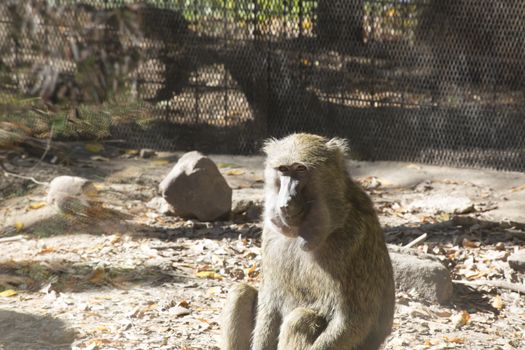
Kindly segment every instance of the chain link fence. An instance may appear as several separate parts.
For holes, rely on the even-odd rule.
[[[305,131],[349,138],[354,158],[372,160],[402,160],[466,166],[478,166],[525,171],[525,2],[516,0],[487,1],[473,0],[287,0],[159,0],[143,2],[99,0],[86,1],[60,0],[5,0],[0,3],[0,145],[7,149],[21,132],[37,139],[53,138],[67,140],[90,139],[122,140],[127,147],[145,147],[168,150],[198,149],[206,152],[257,153],[263,138]]]

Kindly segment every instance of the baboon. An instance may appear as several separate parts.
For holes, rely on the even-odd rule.
[[[294,134],[280,140],[270,139],[263,148],[267,155],[265,174],[265,205],[263,237],[262,283],[259,291],[245,283],[235,286],[230,293],[225,309],[222,336],[224,349],[252,350],[307,350],[348,349],[377,350],[391,330],[394,308],[394,286],[392,268],[381,227],[371,201],[363,190],[351,180],[345,166],[346,142],[338,138],[330,139],[310,134]]]

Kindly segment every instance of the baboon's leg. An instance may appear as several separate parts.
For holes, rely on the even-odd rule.
[[[281,326],[278,345],[278,350],[308,350],[317,338],[326,327],[326,322],[324,318],[320,316],[313,310],[305,308],[295,308],[290,314],[285,317]]]
[[[222,349],[227,350],[245,350],[250,349],[250,342],[255,323],[255,317],[258,291],[255,288],[247,284],[240,284],[235,286],[230,290],[224,310],[222,325]]]

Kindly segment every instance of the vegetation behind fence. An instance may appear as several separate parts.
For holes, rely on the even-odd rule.
[[[0,5],[0,147],[7,148],[24,134],[39,139],[119,139],[132,146],[162,149],[199,149],[206,152],[252,153],[257,152],[264,137],[279,136],[295,131],[306,131],[346,137],[350,140],[353,156],[360,159],[421,161],[442,164],[492,167],[510,170],[525,170],[524,60],[525,56],[525,6],[522,1],[430,0],[360,1],[350,0],[284,1],[268,0],[232,1],[228,0],[80,1],[5,0]]]

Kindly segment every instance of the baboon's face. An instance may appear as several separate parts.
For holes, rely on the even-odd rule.
[[[303,164],[297,162],[292,164],[280,165],[274,168],[267,169],[270,173],[267,180],[270,180],[273,187],[274,196],[272,212],[273,216],[272,221],[277,227],[283,230],[283,233],[289,236],[297,236],[297,228],[302,221],[308,210],[306,191],[306,186],[311,176],[310,170]]]

